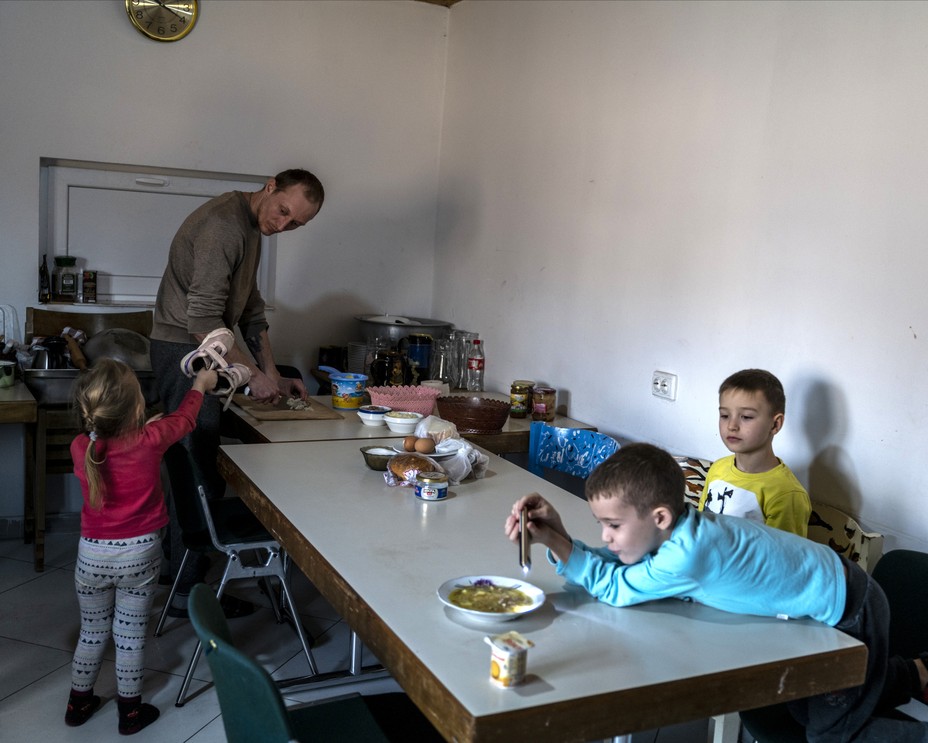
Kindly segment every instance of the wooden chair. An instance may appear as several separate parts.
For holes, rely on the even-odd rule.
[[[286,708],[273,678],[264,669],[233,646],[230,632],[217,597],[206,584],[197,584],[191,592],[189,604],[190,618],[210,666],[220,705],[223,723],[229,743],[309,741],[314,740],[336,743],[383,742],[406,740],[427,743],[437,743],[443,739],[404,693],[391,693],[366,696],[354,695],[314,704]]]

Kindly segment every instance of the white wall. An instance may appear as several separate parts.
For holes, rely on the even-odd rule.
[[[561,389],[570,414],[616,434],[711,458],[725,454],[716,432],[716,388],[728,373],[750,365],[772,369],[788,388],[787,424],[775,447],[817,497],[846,508],[898,544],[928,548],[918,463],[925,446],[926,293],[921,289],[928,218],[922,195],[928,164],[928,49],[924,42],[928,3],[880,2],[460,2],[451,9],[407,1],[297,2],[206,2],[200,27],[178,45],[150,43],[130,28],[118,1],[0,1],[0,163],[4,177],[0,184],[0,300],[23,308],[33,299],[38,233],[38,163],[41,156],[256,173],[302,164],[322,176],[330,195],[318,219],[280,250],[272,338],[282,360],[308,368],[319,343],[342,342],[354,335],[353,313],[382,310],[439,317],[480,332],[487,342],[489,386],[504,390],[514,378],[533,378]],[[679,400],[667,404],[648,394],[654,368],[680,374]]]
[[[890,536],[887,546],[925,546],[928,520],[919,465],[926,446],[926,341],[928,333],[925,183],[928,170],[928,4],[904,2],[463,2],[452,8],[442,148],[434,312],[485,337],[489,386],[503,389],[516,377],[547,382],[565,392],[569,414],[617,435],[659,443],[674,451],[714,458],[727,453],[717,436],[717,387],[728,373],[753,365],[774,371],[787,387],[787,420],[775,448],[817,498],[845,508]],[[650,373],[657,368],[680,375],[678,400],[670,404],[649,395]]]
[[[203,1],[201,21],[187,38],[169,45],[147,40],[130,26],[123,3],[112,0],[6,0],[0,3],[0,212],[0,303],[13,303],[23,319],[26,304],[35,302],[37,288],[40,156],[251,174],[273,174],[286,167],[307,167],[321,178],[327,190],[326,204],[311,225],[280,238],[276,284],[277,310],[271,318],[271,336],[279,362],[297,364],[304,372],[315,365],[317,346],[360,337],[354,314],[384,312],[428,316],[431,305],[440,127],[449,11],[442,7],[404,0],[312,1]],[[0,504],[0,514],[21,513],[21,497],[16,492]],[[16,442],[5,431],[0,442],[5,458]]]

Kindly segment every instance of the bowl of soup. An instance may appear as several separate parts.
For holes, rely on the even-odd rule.
[[[438,596],[441,602],[451,609],[469,618],[489,622],[497,622],[510,621],[538,609],[544,604],[545,596],[544,591],[522,579],[516,579],[499,576],[475,575],[452,579],[442,584],[438,590]]]

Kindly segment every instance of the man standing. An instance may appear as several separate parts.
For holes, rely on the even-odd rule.
[[[211,332],[219,328],[240,329],[248,351],[235,344],[226,354],[227,362],[242,364],[250,370],[250,395],[259,402],[275,403],[282,395],[305,398],[307,393],[302,381],[279,376],[269,341],[264,301],[255,283],[260,259],[261,237],[302,227],[315,217],[324,201],[324,190],[318,178],[304,169],[289,169],[268,180],[262,189],[251,194],[235,191],[215,197],[192,212],[178,230],[171,245],[167,265],[157,295],[151,339],[152,367],[165,413],[175,410],[191,382],[181,370],[181,360]],[[192,454],[208,497],[220,497],[225,487],[215,465],[219,444],[220,401],[210,397],[203,403],[195,431],[181,442]],[[186,594],[192,584],[202,579],[209,561],[201,560],[199,565],[187,569],[169,614],[186,617]],[[172,502],[170,552],[171,576],[175,576],[185,551]],[[235,609],[226,605],[227,614],[235,614]]]

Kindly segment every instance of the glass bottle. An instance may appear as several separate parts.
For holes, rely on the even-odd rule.
[[[468,353],[466,375],[466,387],[468,391],[475,391],[479,392],[484,390],[484,378],[485,356],[481,339],[474,339]]]
[[[43,261],[39,268],[39,290],[38,301],[44,304],[51,301],[51,287],[50,276],[47,263],[47,254],[43,254]]]

